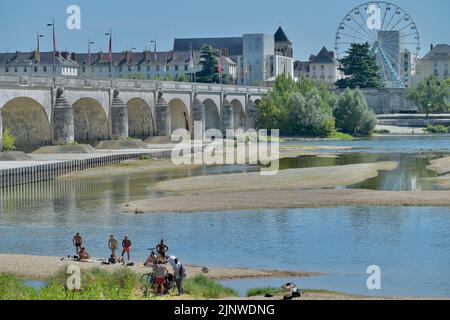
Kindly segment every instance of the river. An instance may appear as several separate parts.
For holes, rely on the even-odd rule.
[[[133,215],[122,213],[119,208],[120,204],[157,195],[151,189],[152,184],[160,180],[181,178],[188,176],[259,170],[252,166],[231,166],[227,167],[210,167],[134,175],[67,181],[52,181],[1,190],[0,209],[0,253],[8,253],[65,256],[73,253],[71,238],[77,231],[82,233],[87,250],[94,256],[103,257],[107,254],[107,240],[110,233],[120,238],[127,233],[133,242],[133,259],[144,260],[147,248],[152,247],[163,237],[168,244],[172,253],[177,255],[186,263],[211,266],[274,269],[321,272],[327,275],[305,279],[291,279],[304,288],[336,290],[350,293],[383,296],[419,296],[450,297],[450,208],[418,207],[347,207],[312,209],[268,210],[233,212],[209,212],[205,213]],[[347,141],[316,141],[286,142],[290,144],[352,146],[360,149],[345,151],[338,157],[306,157],[282,160],[281,168],[322,166],[390,160],[400,161],[400,167],[392,172],[381,172],[378,177],[353,186],[341,186],[341,188],[365,188],[390,191],[433,190],[440,189],[426,178],[436,176],[425,168],[429,158],[422,155],[427,152],[450,153],[450,137],[402,137]],[[269,285],[278,286],[289,279],[260,279],[225,282],[244,293],[248,288]],[[366,289],[366,270],[369,265],[379,265],[382,271],[382,290],[370,291]]]

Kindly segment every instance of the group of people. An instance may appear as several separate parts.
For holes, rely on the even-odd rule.
[[[180,295],[184,295],[183,280],[186,276],[186,271],[178,258],[172,255],[167,258],[167,254],[169,247],[165,244],[163,239],[159,242],[155,249],[157,253],[156,255],[152,248],[151,253],[144,264],[144,266],[153,268],[154,280],[154,289],[156,294],[163,295],[165,290],[164,287],[169,277],[172,277],[175,281],[177,289]],[[127,256],[127,262],[130,263],[131,255],[132,243],[129,237],[125,235],[122,241],[122,251],[120,256],[116,255],[119,248],[119,243],[114,235],[110,235],[108,242],[108,249],[110,250],[111,254],[106,264],[116,264],[121,263],[125,264],[125,253]],[[91,257],[83,245],[83,239],[79,232],[72,239],[76,252],[76,259],[81,262],[91,262]],[[173,270],[173,274],[171,274],[165,265],[169,263]]]

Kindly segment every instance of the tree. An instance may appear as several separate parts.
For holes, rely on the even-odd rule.
[[[436,76],[431,76],[418,83],[417,87],[411,87],[407,89],[406,94],[407,98],[418,107],[421,112],[425,112],[428,119],[429,113],[434,112],[447,111],[450,106],[449,100],[450,96],[450,82],[448,79],[445,81],[440,81]]]
[[[340,88],[380,88],[384,86],[380,76],[379,69],[376,63],[376,58],[374,54],[370,52],[370,46],[368,43],[362,44],[353,43],[350,48],[347,56],[340,60],[342,67],[338,69],[344,73],[346,77],[337,81],[336,86]]]
[[[201,47],[200,61],[199,63],[202,68],[201,71],[196,73],[196,78],[198,82],[205,83],[219,83],[220,80],[219,67],[220,51],[216,49],[209,45],[203,45],[202,49]]]
[[[301,93],[293,93],[289,98],[287,103],[290,114],[290,118],[292,122],[291,126],[294,130],[293,134],[309,136],[328,136],[335,130],[335,124],[330,107],[324,104],[317,89],[313,88],[310,92],[309,91],[304,98]]]
[[[180,77],[179,75],[176,81],[181,82],[190,82],[190,81],[189,77],[185,74],[181,74]]]
[[[359,135],[362,136],[372,134],[377,124],[377,119],[375,114],[368,106],[366,100],[363,95],[359,90],[350,90],[348,87],[338,99],[333,113],[336,120],[336,125],[337,129],[345,133],[355,136]]]

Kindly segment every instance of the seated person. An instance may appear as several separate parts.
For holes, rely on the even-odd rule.
[[[285,292],[284,299],[286,300],[290,300],[294,298],[299,298],[301,295],[295,283],[287,283],[281,287]]]
[[[79,250],[78,261],[82,262],[86,262],[90,259],[90,255],[89,254],[86,250],[85,247],[82,247],[80,251]]]
[[[148,257],[145,263],[144,264],[145,267],[150,267],[154,265],[157,261],[156,257],[154,252],[152,252]]]

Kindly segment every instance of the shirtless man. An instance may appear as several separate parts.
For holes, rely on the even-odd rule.
[[[164,240],[162,238],[161,241],[156,247],[157,252],[159,253],[162,258],[165,258],[166,256],[167,251],[169,250],[168,246],[164,244]]]
[[[122,248],[123,246],[122,255],[120,256],[124,257],[124,254],[127,253],[127,257],[128,263],[130,260],[130,253],[132,244],[130,239],[129,239],[127,235],[126,234],[122,242]]]
[[[110,238],[108,242],[108,247],[111,251],[111,253],[115,258],[116,256],[116,251],[119,246],[119,244],[117,240],[115,239],[114,235],[110,235]]]
[[[82,246],[82,238],[80,234],[81,233],[77,233],[73,238],[73,245],[75,246],[76,250],[76,255],[79,255],[80,250]]]

